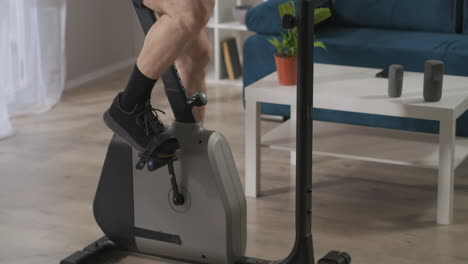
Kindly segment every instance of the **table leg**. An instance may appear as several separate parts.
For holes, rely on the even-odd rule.
[[[440,121],[439,156],[439,164],[438,187],[437,221],[438,224],[444,225],[448,225],[452,223],[453,219],[454,184],[455,172],[455,152],[456,130],[456,122],[455,117]]]
[[[295,126],[297,123],[297,110],[296,105],[297,105],[296,101],[292,102],[291,101],[291,105],[290,120],[295,122]],[[296,158],[297,158],[296,154],[296,150],[290,152],[290,164],[294,166],[296,166]]]
[[[246,106],[246,116],[245,144],[245,192],[247,197],[259,197],[261,190],[260,167],[261,151],[260,132],[261,128],[260,119],[261,103],[247,99]]]
[[[296,166],[297,157],[296,152],[297,151],[291,151],[290,154],[290,163],[292,166]]]

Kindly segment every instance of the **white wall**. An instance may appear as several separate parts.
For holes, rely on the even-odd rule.
[[[71,89],[113,72],[133,65],[142,45],[144,37],[132,4],[132,0],[68,0],[67,23],[67,37],[66,41],[67,57],[67,75],[66,88]],[[239,3],[250,4],[257,4],[265,0],[238,0]]]
[[[131,0],[68,0],[67,35],[66,46],[67,44],[67,88],[73,88],[110,73],[132,65],[139,51],[143,34],[138,24]]]

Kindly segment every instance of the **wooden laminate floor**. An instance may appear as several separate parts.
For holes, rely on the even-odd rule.
[[[0,142],[0,264],[52,264],[102,235],[93,219],[91,205],[107,146],[111,133],[103,124],[101,117],[114,96],[126,83],[128,71],[124,71],[81,88],[66,93],[61,103],[50,112],[39,116],[18,117],[13,120],[18,131],[16,136]],[[436,171],[330,158],[314,158],[314,201],[313,224],[317,256],[321,256],[329,249],[345,250],[352,253],[355,264],[446,264],[468,264],[468,165],[464,165],[457,173],[456,187],[455,224],[448,226],[435,225]],[[290,250],[294,236],[294,175],[288,154],[264,149],[262,168],[264,197],[257,199],[248,199],[248,255],[271,259],[283,258]],[[240,88],[224,86],[209,86],[209,93],[211,100],[208,111],[206,127],[223,132],[230,141],[242,180],[244,175],[244,116]],[[120,263],[171,263],[163,260],[127,257]],[[169,110],[160,86],[153,99],[155,104]],[[266,130],[278,124],[264,121],[263,126]],[[173,119],[169,114],[164,120]]]

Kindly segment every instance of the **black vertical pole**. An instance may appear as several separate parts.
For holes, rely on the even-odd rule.
[[[313,122],[312,111],[313,107],[314,63],[314,7],[313,0],[299,0],[299,7],[298,42],[299,47],[298,52],[298,77],[297,100],[297,166],[296,170],[297,176],[297,201],[297,230],[299,235],[309,235],[311,232],[311,220],[312,168],[312,143]]]
[[[314,0],[299,0],[298,33],[298,76],[297,99],[297,119],[296,150],[297,157],[296,176],[296,240],[292,254],[282,263],[307,264],[315,264],[313,245],[313,240],[311,230],[312,196],[312,143],[313,121],[312,113],[313,105],[314,58]]]

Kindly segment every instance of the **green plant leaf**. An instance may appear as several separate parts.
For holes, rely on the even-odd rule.
[[[323,48],[324,50],[328,50],[324,43],[320,41],[316,41],[315,43],[314,41],[314,47]]]
[[[273,38],[268,40],[277,50],[277,55],[284,57],[297,57],[298,53],[298,32],[297,28],[285,31],[280,33],[282,39],[280,42],[279,38]],[[281,19],[288,14],[292,15],[296,15],[296,10],[295,3],[292,1],[282,4],[278,7]],[[315,24],[322,22],[331,17],[331,12],[329,8],[320,8],[315,10]],[[319,47],[327,50],[327,49],[323,42],[315,42],[313,47]]]
[[[290,15],[296,15],[296,11],[294,2],[292,1],[279,5],[279,10],[280,16],[282,19],[285,15],[289,14]]]
[[[317,24],[322,22],[326,20],[331,17],[331,12],[330,8],[318,8],[314,10],[315,15],[314,19],[314,23]]]
[[[279,40],[276,38],[271,38],[273,39],[268,39],[268,40],[275,48],[279,49],[280,45]]]
[[[287,39],[288,37],[288,35],[286,33],[280,32],[280,34],[283,39]]]
[[[267,40],[277,49],[277,54],[283,56],[287,56],[288,47],[288,43],[287,36],[285,35],[286,37],[281,40],[281,41],[277,38],[273,38]]]

